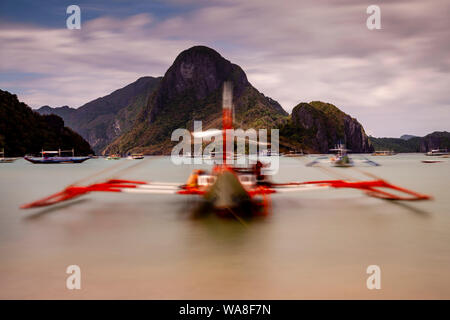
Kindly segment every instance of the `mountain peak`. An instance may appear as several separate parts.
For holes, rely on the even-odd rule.
[[[65,119],[71,115],[77,110],[66,105],[65,106],[57,107],[51,107],[47,105],[44,106],[42,106],[36,110],[39,114],[44,115],[48,115],[52,114],[60,116],[61,118]]]
[[[400,139],[405,140],[406,140],[406,141],[416,137],[418,136],[407,134],[405,134],[401,136]]]
[[[221,58],[223,58],[217,51],[209,47],[201,45],[197,45],[187,49],[183,51],[179,54],[175,60],[175,63],[178,58],[182,59],[186,56],[193,55],[208,55],[212,57]]]
[[[195,100],[198,108],[204,108],[197,103],[218,94],[224,82],[230,80],[233,84],[233,95],[235,102],[250,87],[255,90],[248,81],[245,72],[237,65],[233,64],[228,60],[223,57],[215,50],[205,46],[195,46],[181,52],[167,71],[161,83],[161,86],[146,110],[141,116],[146,119],[151,123],[155,120],[158,114],[169,107],[175,100],[183,97],[189,97]],[[285,111],[279,106],[278,111],[282,113]]]
[[[107,152],[122,152],[132,150],[149,153],[159,153],[169,152],[172,144],[168,138],[174,129],[191,127],[193,120],[202,120],[204,129],[220,126],[222,107],[222,88],[225,81],[231,81],[233,85],[233,100],[235,119],[236,124],[243,128],[271,128],[284,119],[287,114],[276,101],[265,96],[250,84],[244,71],[237,65],[224,58],[215,50],[205,46],[195,46],[181,52],[176,58],[165,74],[158,88],[148,101],[147,105],[134,124],[134,129],[121,137],[107,148]]]
[[[235,89],[235,96],[241,95],[243,87],[248,85],[248,80],[243,70],[238,66],[233,64],[224,58],[215,50],[205,46],[195,46],[180,53],[166,73],[162,85],[162,89],[160,99],[162,104],[166,99],[170,99],[175,94],[181,94],[189,90],[194,90],[197,99],[203,99],[221,87],[225,81],[232,81]]]

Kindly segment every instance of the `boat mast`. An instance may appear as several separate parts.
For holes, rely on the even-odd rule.
[[[227,148],[226,137],[226,133],[227,129],[232,129],[232,90],[233,90],[231,81],[225,81],[223,89],[223,99],[222,103],[223,109],[222,122],[223,130],[222,128],[223,140],[222,139],[223,147],[223,164],[227,163],[226,162],[226,154]]]

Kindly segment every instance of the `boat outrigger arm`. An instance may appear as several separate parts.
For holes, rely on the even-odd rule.
[[[396,186],[383,180],[358,181],[332,180],[280,183],[270,183],[266,185],[253,185],[246,187],[245,182],[242,184],[250,197],[259,196],[265,196],[277,193],[307,191],[309,190],[333,188],[338,189],[344,188],[359,189],[369,196],[387,200],[415,201],[420,200],[427,200],[431,198],[430,196]],[[21,206],[22,209],[33,208],[47,206],[76,198],[94,192],[117,192],[130,193],[153,194],[162,194],[207,195],[214,185],[215,181],[209,184],[197,186],[191,186],[173,183],[150,183],[142,181],[112,179],[101,183],[96,183],[85,186],[78,186],[72,185],[67,187],[63,190],[47,197]],[[207,176],[210,178],[214,176]]]

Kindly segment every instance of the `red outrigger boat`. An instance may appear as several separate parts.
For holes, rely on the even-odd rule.
[[[193,171],[186,184],[168,183],[155,183],[142,181],[115,179],[111,179],[106,181],[85,186],[71,185],[59,192],[39,200],[26,204],[20,207],[26,209],[47,206],[80,197],[92,192],[100,192],[161,194],[199,195],[220,214],[267,215],[270,207],[270,196],[277,193],[292,192],[326,188],[337,189],[347,188],[360,190],[369,196],[387,200],[399,200],[406,201],[429,200],[429,196],[394,185],[382,179],[377,178],[367,181],[326,180],[299,182],[276,183],[266,180],[259,170],[254,168],[239,168],[227,164],[226,141],[225,131],[232,128],[231,90],[224,90],[229,84],[225,83],[224,88],[222,124],[223,148],[223,155],[222,164],[215,165],[209,174],[200,170]]]

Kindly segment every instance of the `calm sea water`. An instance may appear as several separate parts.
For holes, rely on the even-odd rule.
[[[245,225],[236,220],[219,218],[213,215],[194,217],[192,213],[196,205],[196,197],[176,195],[93,194],[67,204],[51,208],[20,210],[20,205],[50,194],[81,178],[119,162],[93,158],[82,164],[34,165],[21,160],[11,164],[0,164],[0,298],[61,299],[97,298],[144,299],[262,299],[353,298],[383,299],[398,298],[450,298],[450,178],[450,158],[435,164],[420,163],[425,156],[417,154],[373,158],[383,166],[360,168],[400,185],[433,196],[433,201],[400,204],[367,197],[357,190],[330,190],[272,195],[272,213],[266,218],[247,221]],[[123,173],[122,178],[156,181],[185,182],[193,166],[174,166],[168,158],[151,158],[135,169]],[[281,157],[281,168],[274,181],[310,180],[335,178],[316,168],[304,167],[304,160]],[[81,290],[66,290],[66,267],[73,264],[81,266]],[[366,286],[366,267],[374,264],[381,267],[381,290],[368,290]],[[359,178],[362,174],[351,168],[335,168],[334,172]],[[133,165],[138,161],[122,159],[124,166]]]

